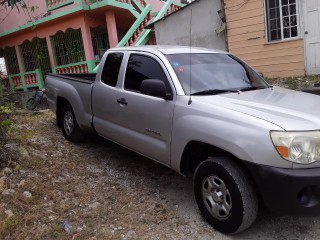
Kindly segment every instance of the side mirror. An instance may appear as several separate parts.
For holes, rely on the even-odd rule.
[[[172,100],[173,98],[172,94],[171,93],[167,93],[166,87],[164,82],[158,79],[145,79],[147,80],[143,80],[140,87],[140,92],[143,94],[156,97],[162,98],[166,100]]]

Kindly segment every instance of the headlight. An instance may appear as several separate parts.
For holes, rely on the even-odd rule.
[[[279,154],[285,159],[299,164],[309,164],[320,160],[320,131],[300,132],[289,132],[271,131],[271,137],[272,141]]]

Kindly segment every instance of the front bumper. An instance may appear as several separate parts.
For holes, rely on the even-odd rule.
[[[288,169],[278,168],[254,164],[246,162],[246,165],[255,183],[258,192],[262,198],[266,206],[272,211],[280,214],[297,215],[312,215],[310,216],[320,215],[320,168],[302,169]]]

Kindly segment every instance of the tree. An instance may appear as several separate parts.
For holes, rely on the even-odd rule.
[[[19,11],[20,7],[22,8],[26,8],[26,4],[24,0],[0,0],[0,5],[10,6],[12,8],[16,7]]]

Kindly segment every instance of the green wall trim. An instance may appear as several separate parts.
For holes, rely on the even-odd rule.
[[[37,75],[38,85],[39,89],[43,89],[44,87],[44,81],[41,70],[40,69],[36,69],[35,71]],[[30,87],[32,86],[27,86]]]
[[[133,1],[135,4],[140,10],[142,12],[144,9],[141,5],[137,0],[133,0]]]
[[[111,6],[125,9],[129,10],[137,19],[139,17],[139,13],[136,10],[132,5],[132,4],[125,3],[116,1],[117,0],[101,0],[103,1],[96,2],[91,4],[90,6],[90,10],[92,10],[106,6]]]
[[[93,71],[96,66],[96,62],[100,62],[99,61],[93,60],[89,61],[87,61],[88,68],[88,72],[91,73],[93,73]]]
[[[74,2],[74,0],[69,0],[65,2],[49,7],[48,6],[48,0],[46,0],[47,4],[47,10],[50,11],[55,10],[59,8],[63,7],[67,5],[73,4]]]
[[[122,47],[126,44],[137,29],[147,15],[151,10],[151,6],[152,5],[148,4],[147,5],[141,13],[139,17],[134,23],[131,27],[126,34],[118,44],[117,47]]]

